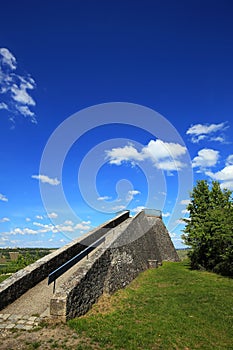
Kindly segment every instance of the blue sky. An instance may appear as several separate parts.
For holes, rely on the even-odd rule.
[[[183,227],[179,220],[184,216],[190,190],[198,179],[219,180],[222,186],[233,190],[233,151],[232,147],[233,111],[233,5],[231,1],[136,1],[88,1],[36,1],[1,3],[0,45],[0,247],[30,246],[56,247],[61,246],[111,217],[119,210],[130,209],[132,215],[146,206],[162,210],[163,217],[176,247],[182,247],[180,235]]]

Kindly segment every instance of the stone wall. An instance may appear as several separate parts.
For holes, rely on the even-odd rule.
[[[132,218],[127,219],[115,229],[111,229],[106,236],[106,240],[104,244],[97,248],[93,255],[89,259],[84,261],[76,273],[62,286],[57,291],[51,300],[50,307],[50,312],[51,316],[66,320],[85,314],[104,292],[108,293],[112,293],[121,288],[123,288],[127,285],[141,272],[148,268],[148,260],[156,260],[160,263],[164,260],[178,261],[178,257],[165,226],[160,218],[148,219],[144,212],[140,212],[139,214]],[[163,247],[163,244],[168,244],[167,248]]]
[[[152,224],[156,222],[157,223],[154,227],[154,234],[156,238],[157,245],[161,256],[161,260],[164,261],[173,261],[177,262],[180,260],[172,242],[172,241],[166,227],[165,226],[162,221],[158,221],[153,217],[147,217],[148,221]]]
[[[93,243],[107,232],[121,223],[129,217],[129,211],[125,211],[117,216],[113,219],[107,222],[78,239],[72,242],[50,254],[42,258],[36,262],[12,275],[12,276],[4,281],[0,285],[0,310],[2,309],[15,300],[28,290],[47,277],[51,272],[76,255],[85,248]]]

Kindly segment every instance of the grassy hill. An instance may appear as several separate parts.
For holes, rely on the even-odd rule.
[[[141,274],[130,286],[110,297],[103,297],[97,305],[84,317],[69,321],[69,325],[86,340],[76,349],[145,349],[180,349],[187,350],[199,349],[203,350],[224,349],[233,349],[233,280],[210,273],[190,270],[186,260],[180,263],[165,263],[158,269],[149,270]]]

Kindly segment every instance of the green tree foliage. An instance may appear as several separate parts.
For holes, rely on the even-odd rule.
[[[198,181],[191,194],[191,200],[187,207],[190,215],[188,219],[183,219],[186,223],[184,230],[183,239],[185,243],[192,248],[191,252],[189,254],[192,268],[197,269],[202,268],[220,273],[224,275],[233,276],[233,211],[232,192],[226,189],[222,190],[219,183],[217,181],[213,181],[210,187],[205,179]]]

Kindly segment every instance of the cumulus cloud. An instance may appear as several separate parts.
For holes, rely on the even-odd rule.
[[[152,162],[153,166],[159,169],[167,171],[177,171],[181,169],[186,166],[179,158],[183,156],[187,151],[186,147],[181,145],[177,143],[173,143],[165,142],[161,140],[157,139],[158,140],[152,140],[144,147],[139,152],[134,145],[130,144],[123,147],[114,148],[106,151],[106,157],[110,164],[120,165],[124,162],[129,162],[134,165],[143,161],[148,160]]]
[[[106,158],[109,159],[109,163],[111,164],[120,165],[124,162],[129,162],[133,163],[135,162],[142,161],[143,159],[143,155],[139,152],[137,150],[133,145],[129,144],[124,147],[113,148],[112,150],[107,150],[106,153]]]
[[[128,193],[126,199],[127,201],[131,201],[134,197],[135,196],[141,193],[140,191],[136,190],[132,190],[128,191]]]
[[[56,186],[60,184],[60,181],[56,178],[50,178],[49,176],[45,175],[32,175],[32,178],[35,179],[36,179],[42,182],[42,183],[46,183],[52,185],[52,186]]]
[[[58,217],[58,214],[54,212],[48,214],[48,218],[54,219],[53,218],[55,219],[56,218]]]
[[[172,214],[169,212],[165,213],[162,213],[162,216],[164,217],[168,217]]]
[[[182,212],[182,214],[189,214],[189,210],[185,209],[183,209]]]
[[[17,228],[13,229],[13,230],[9,232],[9,234],[14,235],[18,234],[19,235],[34,235],[38,233],[37,231],[30,228]]]
[[[36,219],[42,220],[43,218],[44,217],[40,215],[36,215]],[[29,221],[30,221],[30,220],[29,219]]]
[[[161,140],[157,139],[158,140],[151,140],[142,150],[142,154],[144,154],[144,158],[148,158],[147,157],[151,159],[156,163],[162,160],[170,158],[175,159],[185,154],[187,151],[186,147],[181,145],[177,143],[173,143],[165,142]]]
[[[0,201],[7,202],[8,202],[8,198],[4,195],[0,193]]]
[[[201,140],[208,139],[211,141],[225,142],[225,138],[223,134],[215,136],[214,134],[218,132],[223,132],[228,126],[226,122],[221,122],[223,123],[215,124],[197,124],[193,125],[187,130],[186,134],[191,136],[191,140],[193,143],[197,143],[201,141]]]
[[[217,162],[219,157],[219,151],[214,150],[205,148],[206,149],[203,149],[198,152],[198,156],[195,157],[192,162],[192,166],[193,168],[198,167],[202,172],[202,170],[216,165]]]
[[[228,165],[221,170],[215,173],[211,172],[206,172],[207,175],[211,177],[211,178],[215,180],[224,181],[233,180],[233,165]]]
[[[79,223],[75,224],[70,220],[66,220],[64,223],[55,225],[51,224],[43,224],[39,222],[33,222],[33,225],[39,227],[38,231],[36,232],[41,233],[45,233],[50,232],[54,233],[63,232],[73,232],[83,230],[81,231],[86,231],[90,230],[91,226],[91,222],[89,221],[83,221]]]
[[[2,217],[4,218],[0,219],[0,223],[8,222],[11,220],[7,217]]]
[[[36,116],[34,112],[30,108],[36,105],[35,101],[32,97],[29,92],[30,90],[34,90],[36,86],[34,79],[28,74],[23,76],[16,73],[17,67],[17,61],[13,54],[6,48],[0,48],[0,93],[3,97],[5,101],[0,104],[0,110],[7,110],[10,120],[14,120],[16,116],[21,115],[28,118],[32,123],[37,123]]]
[[[90,230],[91,226],[90,225],[90,221],[83,221],[83,222],[76,224],[74,228],[76,229],[85,231]]]
[[[25,227],[23,228],[17,227],[8,232],[3,232],[4,236],[15,235],[37,235],[41,234],[50,233],[55,234],[59,232],[63,232],[74,233],[78,231],[79,233],[90,230],[91,226],[91,222],[89,221],[83,221],[79,223],[75,224],[70,220],[66,220],[65,222],[60,224],[54,225],[50,223],[51,224],[44,224],[40,222],[32,222],[33,228],[29,227]]]
[[[215,173],[208,171],[207,170],[206,175],[210,177],[211,179],[216,180],[222,182],[221,184],[221,188],[226,188],[232,190],[233,190],[233,165],[227,165],[221,170]]]
[[[145,206],[137,206],[137,207],[130,210],[131,212],[136,214],[140,212],[145,209]]]

